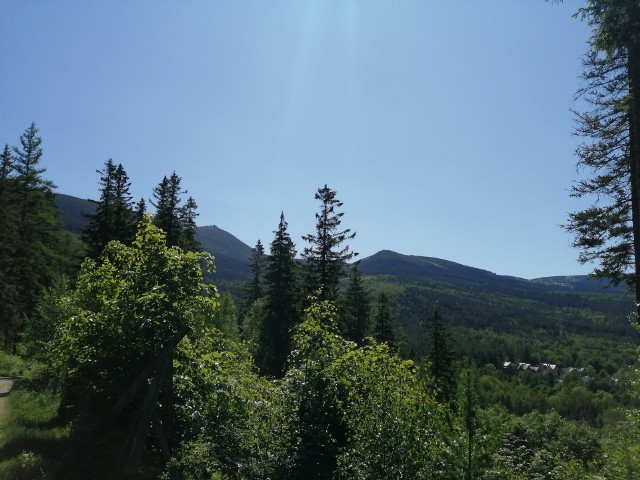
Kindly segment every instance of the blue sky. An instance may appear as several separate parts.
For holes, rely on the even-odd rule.
[[[589,33],[588,26],[571,17],[583,2],[569,0],[558,6],[543,0],[458,0],[449,2],[421,0],[165,1],[4,1],[0,3],[3,37],[0,43],[0,143],[14,145],[32,120],[39,126],[45,153],[42,163],[59,192],[85,198],[98,197],[98,170],[108,158],[123,164],[131,179],[133,196],[149,198],[153,187],[174,169],[199,205],[199,225],[215,224],[253,247],[258,238],[268,245],[283,210],[298,251],[304,246],[300,236],[314,230],[317,188],[327,183],[344,203],[343,225],[358,232],[351,246],[364,257],[385,248],[406,254],[439,257],[499,273],[525,277],[587,273],[592,267],[578,265],[569,235],[560,228],[568,213],[588,204],[568,197],[570,186],[577,178],[571,108],[581,108],[574,100]]]

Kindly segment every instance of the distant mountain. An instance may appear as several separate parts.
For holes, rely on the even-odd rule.
[[[235,280],[245,281],[249,279],[249,271],[248,266],[252,248],[241,241],[231,234],[214,225],[208,226],[197,227],[196,239],[201,243],[204,250],[213,254],[215,258],[216,273],[213,276],[214,279]]]
[[[606,282],[592,280],[585,276],[545,277],[531,280],[498,274],[438,258],[402,254],[388,250],[383,250],[360,261],[360,268],[372,290],[386,290],[389,294],[394,315],[405,328],[412,348],[418,353],[422,347],[424,334],[419,322],[437,306],[439,312],[456,328],[489,329],[515,335],[542,336],[556,338],[574,332],[592,335],[605,335],[628,339],[634,335],[626,317],[633,308],[633,298],[622,289],[606,288]],[[197,238],[204,249],[214,255],[216,272],[208,277],[222,290],[238,295],[244,282],[249,279],[248,265],[251,248],[231,234],[216,226],[197,227]],[[94,212],[96,203],[66,195],[57,195],[56,201],[61,211],[61,219],[65,229],[77,233],[87,221],[81,212]]]
[[[364,275],[392,275],[409,279],[428,278],[435,280],[441,280],[491,285],[498,284],[520,285],[527,284],[527,280],[515,277],[498,275],[488,271],[437,258],[409,255],[405,255],[388,250],[383,250],[360,261],[360,269]]]
[[[97,203],[91,200],[86,200],[73,196],[62,194],[55,194],[55,202],[60,212],[60,220],[62,224],[62,228],[67,231],[78,234],[87,223],[87,218],[82,214],[94,214]]]
[[[360,261],[360,269],[364,275],[390,275],[408,280],[433,280],[505,289],[545,290],[583,292],[616,293],[624,293],[623,289],[610,287],[606,280],[594,280],[586,276],[569,276],[547,277],[531,280],[510,276],[496,274],[489,271],[467,266],[450,261],[436,258],[402,254],[387,250],[383,250]]]
[[[511,276],[500,275],[484,270],[437,258],[411,255],[405,255],[388,250],[383,250],[360,261],[360,268],[364,275],[391,275],[400,279],[443,281],[456,284],[463,284],[511,290],[516,289],[585,292],[624,293],[624,289],[609,287],[608,282],[601,280],[593,280],[585,276],[564,276],[546,277],[528,280]],[[216,273],[212,276],[214,280],[245,281],[249,278],[248,264],[251,248],[228,232],[216,226],[197,226],[197,238],[204,249],[215,256]],[[63,229],[78,234],[87,221],[83,213],[94,213],[97,202],[63,194],[56,194],[56,203],[61,213],[60,217]]]
[[[407,332],[408,343],[414,351],[424,353],[425,335],[420,323],[435,309],[452,325],[469,335],[471,329],[485,329],[530,338],[543,338],[555,342],[567,335],[574,334],[615,337],[627,342],[635,336],[627,315],[634,310],[633,297],[620,289],[605,288],[605,282],[591,280],[584,276],[550,277],[532,280],[502,275],[437,258],[403,255],[386,249],[360,261],[360,268],[372,290],[384,290],[388,293],[395,316]],[[472,341],[467,339],[469,348],[473,347]]]
[[[215,226],[197,227],[196,238],[201,244],[204,250],[214,255],[216,271],[212,276],[213,281],[225,280],[232,281],[246,281],[249,277],[248,265],[251,248],[229,233]],[[60,213],[60,218],[63,230],[78,234],[87,223],[87,219],[82,213],[94,213],[97,202],[63,194],[55,194],[55,201]]]
[[[597,292],[622,294],[628,292],[624,285],[616,286],[612,286],[608,280],[604,279],[594,279],[585,275],[577,275],[575,276],[556,276],[537,278],[531,281],[550,287],[559,286],[577,292]]]

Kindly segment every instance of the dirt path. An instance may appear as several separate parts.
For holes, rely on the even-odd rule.
[[[9,377],[0,377],[0,421],[2,420],[6,412],[6,406],[7,398],[6,398],[10,391],[13,386],[14,379]]]

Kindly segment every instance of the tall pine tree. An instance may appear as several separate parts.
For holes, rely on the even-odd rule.
[[[351,266],[348,282],[340,301],[339,320],[341,331],[344,337],[359,344],[368,334],[370,327],[370,310],[369,293],[364,283],[362,275],[356,262]]]
[[[54,202],[53,183],[41,176],[46,170],[39,165],[43,153],[41,147],[42,142],[34,122],[20,137],[20,147],[13,147],[12,163],[15,173],[13,180],[15,188],[16,211],[16,239],[14,281],[19,301],[19,313],[28,316],[36,305],[37,299],[42,289],[49,286],[63,260],[61,253],[61,241],[57,208]],[[10,336],[15,336],[15,330]]]
[[[17,218],[15,181],[12,177],[13,169],[13,162],[9,146],[5,145],[0,161],[0,327],[5,347],[9,347],[12,340],[12,332],[18,322],[19,301],[18,290],[15,284],[15,269],[16,265],[15,258],[17,247]]]
[[[378,342],[385,343],[392,348],[397,348],[398,341],[397,326],[394,318],[389,308],[389,299],[385,292],[380,292],[377,298],[376,307],[376,312],[374,318],[374,327],[373,336]]]
[[[197,208],[197,202],[191,197],[189,197],[184,206],[180,208],[179,218],[181,225],[181,233],[178,245],[185,250],[190,251],[196,251],[200,250],[201,246],[196,237],[197,228],[196,223],[196,218],[199,214],[196,212]]]
[[[154,218],[154,224],[165,232],[167,247],[177,246],[188,251],[198,250],[200,246],[196,239],[196,225],[195,221],[197,205],[193,198],[189,197],[185,205],[181,205],[183,195],[188,192],[182,189],[181,184],[182,179],[174,171],[169,177],[165,177],[153,191],[154,201],[150,202],[157,209]]]
[[[83,232],[83,239],[87,243],[89,256],[95,259],[99,256],[110,241],[116,240],[129,245],[135,236],[136,219],[132,207],[132,198],[129,192],[130,184],[127,174],[121,164],[116,165],[111,158],[105,162],[104,169],[95,171],[101,175],[99,182],[101,186],[100,197],[94,214],[85,214],[89,221]]]
[[[450,402],[455,399],[456,389],[455,366],[455,352],[451,336],[440,315],[436,310],[429,321],[424,324],[428,334],[429,344],[429,349],[427,358],[428,362],[428,370],[434,382],[437,391],[436,395],[439,400],[443,402]]]
[[[259,239],[252,251],[249,260],[249,268],[251,277],[249,281],[243,286],[242,295],[243,304],[241,318],[247,313],[255,301],[262,297],[264,292],[264,285],[265,264],[266,260],[264,247]]]
[[[282,212],[275,237],[270,246],[270,255],[267,260],[265,277],[266,289],[266,314],[261,328],[259,360],[263,372],[268,375],[279,376],[283,374],[291,346],[291,328],[300,321],[299,292],[297,277],[298,266],[295,260],[295,246],[287,230],[288,225]]]
[[[590,50],[584,59],[584,87],[578,92],[589,107],[588,111],[576,113],[577,123],[576,133],[587,140],[577,149],[578,165],[592,171],[592,177],[576,183],[571,194],[576,197],[591,196],[595,199],[591,207],[571,214],[566,229],[575,235],[573,245],[580,250],[579,261],[583,263],[599,262],[592,275],[602,278],[609,278],[615,283],[625,281],[634,287],[638,318],[640,323],[640,3],[636,0],[588,0],[577,14],[594,28],[589,42]]]
[[[317,290],[322,288],[319,300],[336,300],[339,281],[344,274],[346,263],[356,255],[345,242],[354,238],[356,234],[349,229],[340,230],[340,225],[344,213],[336,211],[344,205],[336,197],[337,192],[331,189],[326,185],[318,190],[315,195],[315,199],[321,201],[320,212],[316,214],[316,233],[302,236],[302,238],[311,245],[304,248],[302,255],[306,262],[308,274],[307,285],[309,294],[314,294]]]
[[[134,222],[137,227],[144,219],[147,212],[146,202],[145,202],[144,198],[140,198],[140,199],[136,204],[134,210]]]

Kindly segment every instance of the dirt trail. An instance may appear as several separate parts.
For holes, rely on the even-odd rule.
[[[13,386],[14,380],[13,378],[5,377],[0,377],[0,421],[2,420],[6,412],[6,406],[7,398],[6,398],[10,391]]]

